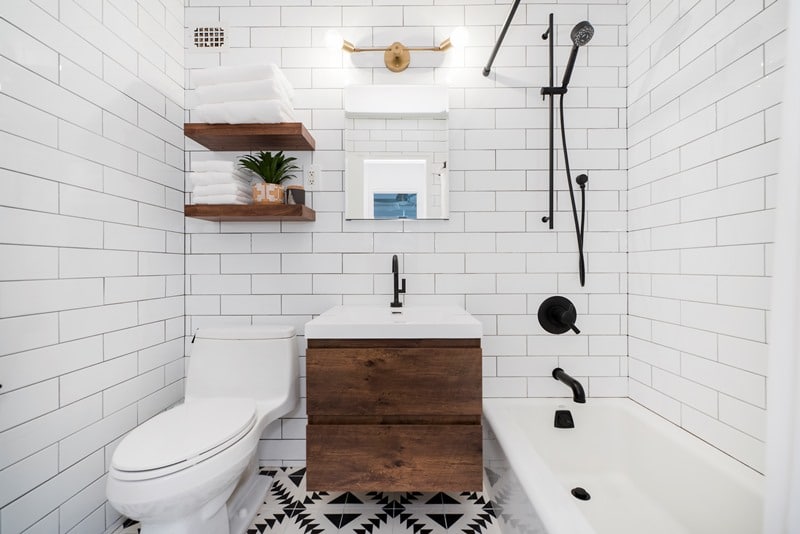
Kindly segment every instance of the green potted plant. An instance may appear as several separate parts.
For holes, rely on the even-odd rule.
[[[281,151],[274,155],[269,152],[261,151],[255,155],[246,155],[239,159],[240,165],[258,175],[264,182],[253,185],[253,199],[255,203],[284,203],[284,189],[280,184],[284,181],[294,177],[293,172],[299,170],[298,166],[294,165],[295,157],[288,157]]]

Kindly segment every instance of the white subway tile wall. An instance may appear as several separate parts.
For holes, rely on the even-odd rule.
[[[225,24],[235,39],[219,53],[186,49],[187,102],[192,101],[192,71],[209,66],[276,61],[296,88],[295,111],[317,140],[316,152],[291,152],[305,169],[313,162],[322,168],[317,190],[306,195],[318,218],[314,223],[219,223],[187,220],[187,336],[198,326],[282,322],[295,325],[302,336],[305,321],[337,304],[388,304],[392,296],[391,255],[398,254],[408,289],[405,304],[457,304],[478,316],[484,326],[484,396],[569,396],[570,390],[550,376],[559,364],[583,381],[590,396],[627,396],[626,298],[626,99],[626,1],[616,0],[550,2],[546,5],[521,3],[488,79],[481,74],[511,5],[485,0],[387,2],[383,0],[300,2],[188,0],[185,25]],[[450,219],[446,221],[348,221],[344,219],[345,121],[342,90],[347,84],[446,84],[449,94]],[[566,124],[574,175],[587,171],[590,177],[587,199],[587,286],[579,287],[577,248],[561,150],[557,153],[555,231],[540,221],[547,212],[547,107],[538,90],[547,83],[547,43],[541,39],[550,11],[556,15],[556,78],[560,80],[571,46],[569,31],[580,20],[590,20],[597,29],[593,40],[579,55],[566,101]],[[458,25],[468,25],[468,46],[443,53],[412,52],[410,68],[399,74],[386,70],[381,52],[350,55],[326,49],[326,34],[331,28],[358,46],[384,46],[398,40],[409,46],[435,46]],[[304,460],[305,403],[264,435],[258,452],[262,461],[290,464]],[[564,294],[576,302],[582,334],[553,337],[538,326],[538,304],[553,294]],[[383,150],[403,150],[405,138],[381,119],[372,137]],[[214,157],[236,160],[238,152],[210,153],[188,142],[187,162]],[[301,355],[305,353],[305,340],[300,336]]]
[[[182,398],[184,371],[184,266],[183,167],[184,5],[180,0],[82,1],[41,2],[15,0],[0,3],[0,234],[0,529],[3,533],[36,532],[108,532],[120,522],[120,515],[105,501],[105,471],[118,440],[138,424]]]
[[[0,532],[112,531],[121,518],[105,501],[104,476],[112,450],[126,432],[183,397],[185,339],[198,327],[279,322],[297,327],[300,353],[305,354],[304,323],[336,304],[384,304],[391,299],[390,256],[397,253],[408,284],[407,304],[456,304],[468,308],[484,325],[484,397],[568,396],[569,390],[549,375],[559,365],[583,381],[589,396],[628,396],[756,469],[763,469],[768,294],[780,108],[786,1],[730,2],[663,0],[554,0],[544,4],[521,4],[488,79],[480,75],[510,7],[485,0],[323,0],[224,0],[0,1],[0,336]],[[316,152],[294,152],[301,166],[320,165],[318,188],[306,197],[317,213],[316,222],[217,223],[183,218],[186,172],[194,159],[238,158],[239,152],[210,153],[181,134],[195,68],[265,62],[278,63],[296,88],[296,112],[318,141]],[[348,221],[344,219],[345,120],[342,105],[343,86],[369,83],[442,84],[449,88],[450,219],[446,221]],[[556,24],[556,79],[560,79],[571,46],[569,31],[579,20],[591,20],[597,33],[580,52],[566,102],[566,124],[573,174],[588,172],[587,287],[578,285],[575,237],[560,148],[557,155],[555,231],[540,222],[547,209],[547,108],[538,91],[547,81],[547,46],[540,36],[552,11]],[[415,52],[405,73],[389,73],[379,52],[353,55],[326,49],[326,33],[333,28],[358,46],[384,46],[398,39],[410,46],[435,46],[461,24],[470,30],[468,46],[443,53]],[[305,459],[305,377],[296,411],[268,428],[258,449],[262,462],[292,464]],[[535,318],[540,301],[555,293],[570,297],[578,308],[581,336],[545,334]],[[209,22],[228,28],[228,46],[218,52],[194,51],[185,32]],[[388,129],[379,142],[396,142]]]
[[[628,4],[629,71],[628,104],[629,192],[629,364],[631,397],[755,469],[763,472],[769,275],[768,262],[773,234],[772,203],[767,199],[776,165],[777,142],[766,132],[771,116],[779,112],[782,89],[782,56],[774,52],[782,46],[787,2],[716,2],[694,2],[631,0]]]

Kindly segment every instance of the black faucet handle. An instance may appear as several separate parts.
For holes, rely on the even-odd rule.
[[[577,318],[577,312],[575,307],[571,301],[561,296],[554,296],[546,299],[540,306],[538,312],[538,317],[540,325],[548,332],[555,334],[561,334],[571,329],[575,333],[579,335],[580,331],[575,325]]]
[[[398,290],[398,293],[406,294],[406,279],[402,277],[400,287]]]
[[[563,325],[567,326],[576,334],[580,334],[580,330],[576,327],[575,323],[577,319],[577,312],[573,304],[569,301],[568,305],[564,307],[559,306],[555,312],[558,316],[558,321]]]

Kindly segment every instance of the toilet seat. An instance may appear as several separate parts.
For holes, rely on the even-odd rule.
[[[195,465],[225,450],[248,434],[256,422],[256,412],[254,402],[249,399],[220,398],[216,399],[196,399],[191,402],[180,405],[154,417],[138,427],[125,437],[114,453],[111,464],[117,478],[123,480],[142,480],[164,476]]]

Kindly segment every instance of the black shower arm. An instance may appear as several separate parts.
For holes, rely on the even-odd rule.
[[[566,66],[561,86],[550,86],[541,88],[540,93],[542,95],[543,101],[547,95],[548,96],[562,95],[567,93],[569,84],[577,55],[578,50],[578,46],[573,46],[570,55],[567,66]],[[554,67],[551,64],[551,74]]]
[[[515,14],[521,0],[514,0],[513,4],[496,43],[488,61],[482,72],[484,77],[488,77],[490,73],[492,65],[503,41],[506,33]]]
[[[568,86],[570,81],[579,48],[577,45],[573,45],[570,54],[567,65],[564,72],[564,76],[560,86],[554,86],[552,80],[554,69],[554,67],[551,62],[550,69],[551,82],[550,86],[541,88],[540,92],[544,101],[544,97],[549,95],[553,96],[566,94],[568,90]]]

